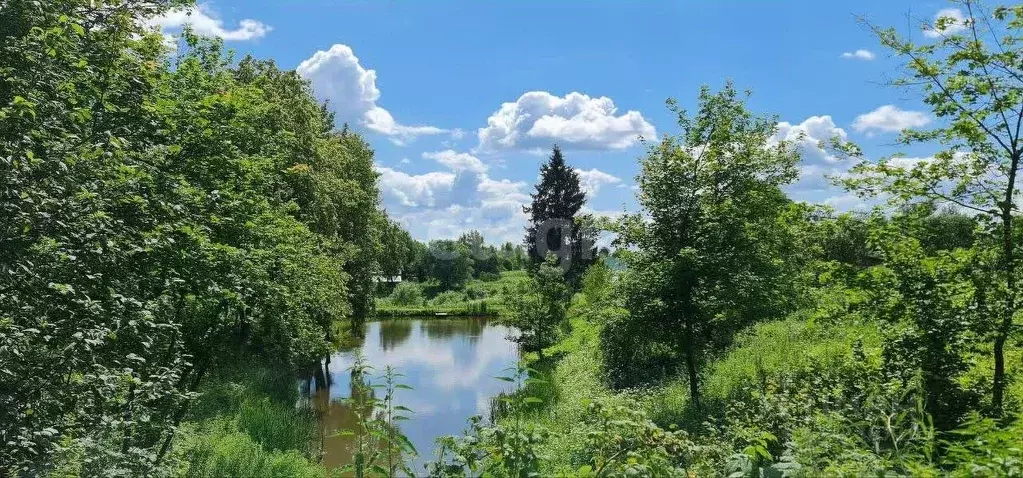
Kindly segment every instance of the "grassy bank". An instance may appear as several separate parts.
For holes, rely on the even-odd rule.
[[[529,423],[550,432],[542,451],[544,473],[553,474],[574,470],[586,463],[585,438],[577,432],[594,402],[636,407],[663,429],[683,429],[693,445],[683,460],[689,471],[701,476],[754,476],[758,469],[774,473],[788,466],[799,472],[787,476],[861,476],[895,470],[917,470],[922,476],[937,476],[938,470],[954,470],[953,476],[972,476],[971,470],[986,470],[984,476],[1004,476],[991,470],[1014,470],[1012,463],[1019,457],[1018,442],[986,421],[968,421],[948,438],[975,437],[971,440],[947,443],[954,450],[943,456],[940,466],[916,455],[887,450],[886,429],[900,446],[925,440],[927,418],[907,412],[907,404],[876,399],[877,390],[863,386],[880,382],[885,333],[876,322],[862,320],[854,308],[838,311],[826,298],[817,308],[802,309],[781,320],[755,324],[740,334],[730,348],[711,358],[702,375],[704,406],[698,411],[691,406],[686,379],[678,377],[635,390],[617,391],[607,388],[602,375],[600,312],[588,309],[578,293],[569,312],[570,329],[558,344],[528,358],[543,383],[529,385],[519,393],[543,400],[524,417]],[[980,383],[991,366],[981,351],[963,380]],[[1015,406],[1023,397],[1018,379],[1009,389],[1007,401]],[[1023,422],[1006,420],[1011,430],[1019,430]],[[1010,368],[1015,370],[1020,360],[1014,352]],[[881,444],[871,449],[872,439]],[[988,449],[991,456],[977,454]]]
[[[328,471],[319,465],[315,441],[316,422],[313,410],[306,406],[300,406],[298,381],[291,370],[255,363],[221,369],[206,381],[179,430],[171,460],[176,462],[177,476],[193,478],[209,478],[229,476],[298,477],[329,477]]]
[[[495,317],[500,316],[504,308],[499,302],[484,299],[483,300],[463,302],[433,306],[426,305],[422,306],[401,306],[385,303],[378,303],[375,313],[375,318],[421,318],[434,316],[439,317]]]
[[[441,290],[438,284],[430,282],[425,283],[411,282],[400,283],[387,295],[377,298],[375,317],[380,318],[397,318],[437,316],[458,317],[498,317],[506,312],[504,298],[514,290],[517,283],[526,279],[526,272],[521,270],[503,272],[490,280],[472,279],[456,290]]]

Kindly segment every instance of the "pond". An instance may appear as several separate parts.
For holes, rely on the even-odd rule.
[[[329,388],[314,393],[314,400],[320,419],[320,441],[325,466],[332,468],[351,462],[353,441],[350,437],[333,436],[338,429],[353,430],[356,418],[350,406],[343,399],[351,397],[351,377],[349,368],[360,351],[373,368],[374,384],[388,364],[404,375],[402,381],[414,389],[396,391],[396,403],[414,410],[410,421],[401,422],[401,430],[411,441],[419,452],[419,457],[414,460],[413,470],[421,472],[424,464],[435,457],[435,438],[446,435],[461,434],[471,416],[478,415],[488,418],[492,399],[511,388],[511,384],[493,378],[506,373],[505,369],[515,366],[518,359],[517,346],[511,339],[516,330],[484,318],[459,318],[455,319],[426,318],[367,322],[365,338],[354,350],[335,353],[329,363]]]

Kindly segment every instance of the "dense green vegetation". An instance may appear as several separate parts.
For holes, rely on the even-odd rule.
[[[31,475],[67,468],[86,476],[171,474],[179,442],[188,442],[186,422],[198,392],[224,365],[243,360],[282,364],[290,380],[277,385],[295,389],[295,375],[327,355],[339,328],[357,331],[372,309],[373,280],[383,236],[393,229],[380,209],[371,149],[358,135],[334,128],[334,120],[295,73],[278,69],[271,61],[230,58],[217,42],[189,36],[187,48],[169,59],[160,35],[143,29],[141,20],[180,3],[159,1],[93,2],[74,1],[39,2],[14,0],[0,8],[0,270],[0,472]],[[292,447],[271,448],[260,430],[243,425],[250,414],[269,414],[258,404],[243,404],[237,428],[223,428],[196,456],[217,475],[232,463],[258,465],[236,453],[278,453],[264,458],[268,470],[306,459]]]
[[[399,370],[386,368],[376,375],[361,359],[351,370],[355,429],[353,463],[336,471],[320,466],[315,413],[297,379],[314,373],[317,387],[326,386],[323,357],[360,332],[371,315],[496,314],[517,328],[524,363],[501,378],[516,389],[496,400],[493,417],[472,417],[463,436],[440,437],[431,476],[1023,476],[1023,357],[1020,316],[1018,171],[1023,150],[1023,5],[988,9],[965,0],[971,20],[927,46],[914,45],[888,29],[871,27],[909,72],[895,84],[917,91],[941,121],[932,131],[904,130],[900,141],[942,148],[930,160],[868,159],[855,145],[834,141],[833,148],[858,162],[836,182],[878,203],[872,214],[838,214],[826,207],[792,202],[783,189],[797,177],[797,145],[774,139],[777,118],[754,114],[730,82],[719,91],[703,88],[691,113],[669,100],[680,130],[648,146],[638,178],[640,212],[611,221],[586,217],[577,174],[555,146],[533,197],[525,246],[489,246],[477,230],[453,240],[416,241],[380,209],[372,151],[362,138],[336,122],[301,78],[267,60],[233,58],[219,43],[186,33],[187,47],[171,56],[160,35],[142,28],[141,21],[184,2],[153,0],[113,2],[8,0],[0,10],[0,294],[0,476],[394,476],[408,472],[414,449],[397,424],[416,417],[394,398],[404,388]],[[615,235],[615,252],[597,255],[591,241],[599,227]]]
[[[418,317],[435,315],[476,316],[499,315],[506,310],[508,301],[528,278],[525,270],[526,258],[522,247],[507,243],[499,249],[485,244],[477,231],[470,231],[457,241],[431,241],[428,248],[439,248],[441,252],[425,254],[424,260],[411,262],[407,270],[420,271],[417,275],[405,275],[399,283],[383,284],[377,289],[376,317]],[[475,238],[479,241],[472,247],[466,245],[467,240]]]
[[[963,2],[972,16],[961,32],[943,34],[937,45],[913,46],[890,30],[874,28],[882,43],[906,59],[910,77],[895,84],[921,88],[926,102],[948,124],[928,131],[903,131],[904,143],[927,142],[946,148],[933,159],[907,164],[896,159],[867,160],[856,146],[834,141],[836,150],[861,159],[849,174],[836,178],[853,192],[886,200],[870,215],[836,214],[828,208],[792,203],[780,188],[794,179],[798,153],[791,144],[771,140],[776,119],[753,115],[730,83],[718,92],[702,90],[694,114],[676,108],[681,132],[649,147],[638,178],[641,213],[604,224],[617,235],[617,256],[627,267],[617,273],[600,264],[590,267],[568,311],[567,335],[538,354],[526,355],[533,371],[492,426],[472,424],[465,437],[444,441],[459,467],[434,469],[437,477],[485,471],[497,476],[559,475],[582,476],[1018,476],[1023,474],[1023,386],[1016,375],[1021,369],[1016,248],[1023,231],[1015,223],[1019,201],[1016,184],[1021,154],[1023,79],[1019,67],[1023,7],[985,9],[973,2]],[[561,287],[537,276],[534,285],[546,284],[552,298]],[[560,310],[547,317],[557,324]]]

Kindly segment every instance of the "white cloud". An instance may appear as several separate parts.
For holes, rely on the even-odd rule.
[[[852,52],[846,52],[841,55],[842,58],[849,59],[854,59],[870,61],[875,59],[876,55],[872,52],[868,50],[864,49],[859,49]]]
[[[399,164],[406,165],[411,163],[411,162],[406,156],[399,161]]]
[[[870,112],[856,116],[852,126],[854,130],[871,134],[877,131],[886,132],[899,132],[905,129],[922,127],[930,123],[931,119],[925,112],[903,110],[893,105],[884,105]]]
[[[835,124],[830,115],[823,116],[812,116],[800,123],[795,125],[784,121],[779,122],[776,126],[776,133],[772,139],[772,143],[783,140],[795,144],[799,149],[803,157],[804,162],[809,161],[815,162],[824,161],[832,163],[839,160],[820,147],[821,142],[827,143],[830,139],[836,137],[844,141],[847,137],[846,132]]]
[[[855,211],[866,211],[870,209],[870,204],[865,200],[857,196],[853,193],[846,193],[826,198],[823,202],[824,204],[831,207],[840,212]]]
[[[801,155],[798,180],[786,188],[794,199],[817,202],[823,199],[823,194],[827,194],[835,189],[826,176],[843,171],[846,167],[841,164],[841,159],[820,146],[827,144],[833,137],[843,141],[848,138],[845,130],[837,126],[830,115],[810,116],[798,124],[781,121],[777,124],[775,135],[769,143],[774,144],[782,140],[788,141],[797,147]]]
[[[192,7],[171,10],[161,15],[148,20],[146,24],[150,26],[157,26],[165,30],[180,30],[187,24],[199,35],[222,38],[226,41],[245,41],[259,38],[264,36],[272,30],[270,26],[254,19],[244,19],[240,21],[237,28],[233,29],[226,28],[222,20],[218,19],[208,6],[200,4]],[[166,34],[164,38],[170,38]]]
[[[379,183],[384,203],[389,214],[400,222],[415,236],[422,239],[453,238],[470,229],[478,229],[490,242],[519,241],[522,236],[526,219],[521,207],[531,200],[526,192],[528,185],[522,182],[491,178],[484,163],[471,154],[446,150],[423,153],[424,158],[434,160],[446,167],[447,171],[435,171],[422,174],[411,174],[392,168],[377,166],[376,171],[380,174]]]
[[[656,135],[655,129],[638,111],[631,111],[616,116],[617,109],[612,100],[606,97],[594,98],[574,91],[561,98],[544,91],[532,91],[522,95],[514,102],[505,103],[488,118],[488,126],[478,129],[479,149],[484,151],[548,149],[554,142],[566,147],[600,150],[614,150],[627,148],[637,143],[639,137],[651,138]]]
[[[589,170],[576,169],[576,171],[579,176],[581,187],[586,194],[587,198],[593,198],[602,186],[621,183],[621,179],[617,177],[594,168]]]
[[[455,183],[456,175],[448,172],[432,172],[420,175],[412,175],[387,167],[378,166],[374,169],[380,174],[379,181],[385,202],[394,202],[398,205],[406,207],[432,207],[446,200],[447,196]]]
[[[421,155],[426,159],[432,159],[457,172],[464,171],[469,171],[479,173],[485,172],[487,168],[480,159],[467,153],[459,153],[449,149],[437,152],[426,152]]]
[[[322,100],[328,100],[339,121],[356,123],[372,131],[388,136],[395,143],[401,145],[422,135],[434,135],[449,132],[444,129],[428,125],[411,126],[398,123],[387,110],[376,104],[382,94],[376,85],[376,71],[364,68],[350,47],[342,44],[336,44],[326,51],[318,51],[299,65],[297,69],[298,74],[310,81],[314,92]]]
[[[960,9],[956,8],[947,8],[939,11],[936,15],[931,25],[925,25],[923,33],[925,37],[932,38],[937,38],[946,35],[956,34],[966,29],[968,25],[968,19]],[[938,25],[941,18],[947,18],[946,22],[941,29]]]

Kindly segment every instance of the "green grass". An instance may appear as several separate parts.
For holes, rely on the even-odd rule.
[[[384,303],[378,303],[375,315],[376,318],[413,318],[420,319],[426,317],[435,316],[439,318],[452,317],[499,317],[505,309],[502,304],[487,299],[483,300],[454,303],[440,306],[419,306],[411,307],[395,306]]]
[[[604,384],[600,376],[599,327],[582,315],[582,308],[573,307],[569,312],[570,331],[558,344],[545,350],[545,360],[530,365],[540,371],[543,384],[529,387],[523,392],[528,396],[538,397],[545,402],[527,418],[551,432],[551,442],[544,447],[546,473],[555,473],[572,463],[574,456],[584,440],[574,432],[586,413],[588,405],[595,400],[601,400],[608,404],[624,404],[627,398],[625,394],[612,392]]]
[[[806,314],[797,313],[783,320],[759,323],[741,333],[734,345],[707,367],[703,376],[702,395],[707,405],[705,412],[711,412],[724,406],[729,400],[740,399],[751,389],[761,389],[768,383],[785,385],[794,384],[822,370],[835,369],[847,360],[855,343],[860,340],[869,360],[880,360],[881,335],[876,326],[871,324],[820,324],[808,319]],[[677,424],[691,428],[700,424],[707,417],[694,415],[688,408],[689,398],[688,380],[679,377],[653,389],[646,402],[652,419],[663,426]]]
[[[501,272],[499,280],[487,281],[475,279],[468,282],[461,290],[436,293],[419,304],[413,305],[401,305],[396,303],[389,297],[378,298],[376,302],[376,318],[421,318],[427,316],[488,316],[493,317],[502,315],[506,310],[503,300],[503,296],[515,290],[515,285],[527,277],[525,270]],[[471,289],[484,292],[485,297],[473,299],[465,292]]]
[[[644,408],[653,420],[662,426],[677,424],[698,429],[706,416],[697,417],[689,408],[688,383],[680,378],[648,389],[619,392],[608,389],[602,380],[599,335],[600,327],[586,314],[587,306],[578,294],[570,311],[570,331],[561,342],[545,351],[546,358],[533,364],[540,372],[544,385],[527,388],[526,394],[543,399],[545,404],[533,412],[530,420],[552,432],[552,441],[545,449],[545,456],[550,460],[548,472],[555,472],[571,464],[582,438],[572,433],[586,412],[588,404],[595,400],[621,404],[634,400]],[[861,340],[871,360],[879,360],[880,335],[876,327],[865,325],[824,325],[815,323],[802,313],[783,320],[758,324],[741,334],[734,346],[707,367],[703,385],[705,396],[711,402],[722,402],[770,377],[796,380],[823,367],[836,367],[847,358],[854,343]]]
[[[311,462],[301,453],[295,450],[269,450],[262,446],[247,433],[235,430],[230,424],[218,424],[211,429],[193,436],[186,444],[187,451],[185,457],[187,464],[182,475],[189,478],[245,477],[316,478],[327,476],[326,470],[321,466]]]
[[[312,458],[316,424],[314,412],[306,406],[296,406],[299,397],[298,382],[293,371],[285,367],[273,367],[254,362],[243,365],[223,367],[210,376],[202,386],[175,441],[172,459],[181,464],[179,475],[189,477],[254,476],[283,477],[323,477],[328,472]]]

